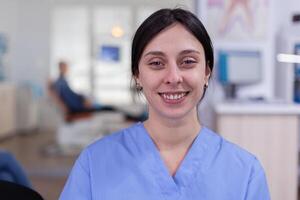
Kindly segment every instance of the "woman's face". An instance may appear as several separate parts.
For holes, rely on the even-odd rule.
[[[165,29],[152,39],[147,45],[144,50],[139,63],[139,74],[136,81],[143,87],[143,92],[149,104],[149,118],[156,116],[171,119],[179,119],[185,117],[193,117],[197,116],[196,106],[203,94],[204,84],[208,82],[210,72],[209,68],[205,66],[205,53],[202,45],[195,36],[185,29],[185,27],[178,23],[176,23]]]

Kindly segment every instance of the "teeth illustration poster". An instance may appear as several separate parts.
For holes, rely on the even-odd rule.
[[[212,37],[227,40],[242,40],[246,39],[253,40],[261,40],[265,39],[267,30],[269,11],[269,4],[268,0],[207,0],[207,21],[208,29]]]

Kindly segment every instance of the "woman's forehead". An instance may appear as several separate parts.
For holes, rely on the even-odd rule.
[[[204,52],[203,47],[199,40],[188,30],[182,25],[178,23],[168,27],[156,35],[146,46],[143,52],[143,56],[153,53],[157,53],[161,52],[162,53],[173,52],[178,54],[182,52],[186,53],[187,52]]]

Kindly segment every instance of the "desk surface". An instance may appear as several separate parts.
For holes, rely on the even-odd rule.
[[[275,102],[255,102],[247,101],[243,102],[239,101],[232,101],[228,102],[223,102],[217,103],[214,107],[216,113],[219,114],[267,114],[292,115],[300,115],[300,104],[289,103]]]

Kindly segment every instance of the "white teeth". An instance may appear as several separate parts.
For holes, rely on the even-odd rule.
[[[164,96],[162,97],[168,100],[176,100],[180,99],[185,96],[185,93],[182,93],[178,94],[168,94],[170,95],[165,94],[161,95]]]

